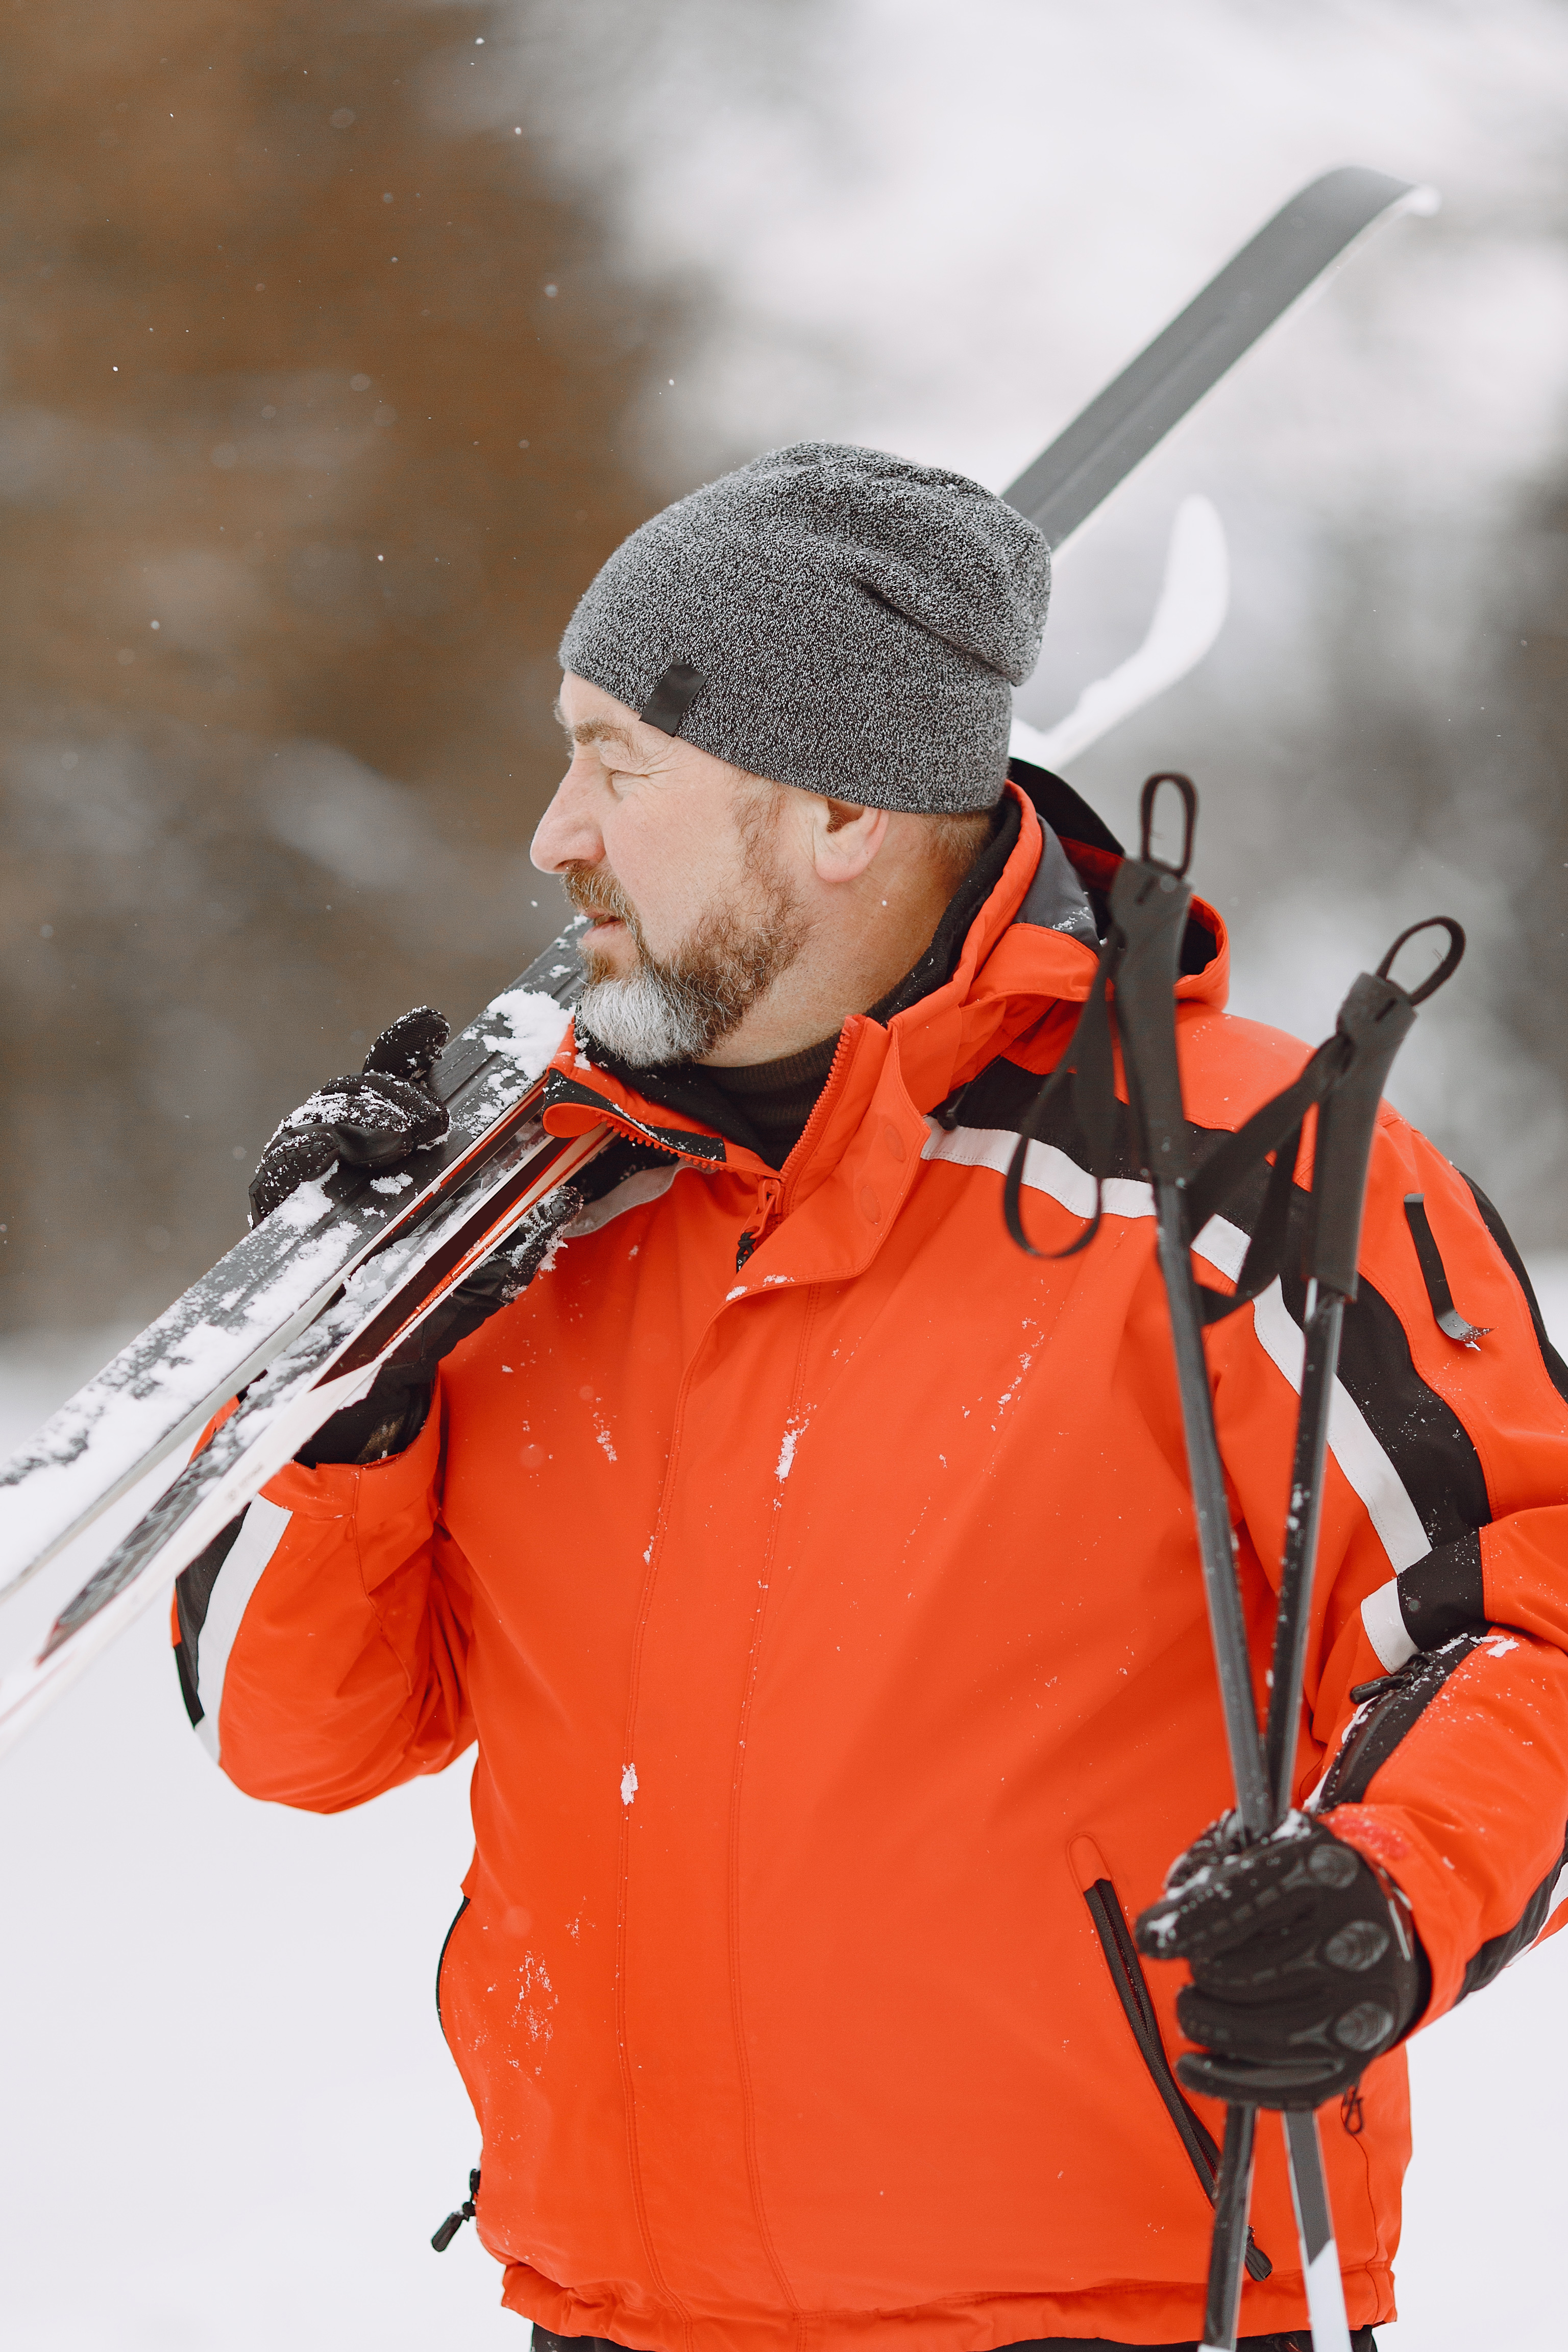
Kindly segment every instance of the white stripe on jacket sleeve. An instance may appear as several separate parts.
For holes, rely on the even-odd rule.
[[[1047,1194],[1076,1216],[1088,1220],[1095,1211],[1094,1177],[1058,1147],[1031,1139],[1027,1147],[1022,1181],[1025,1188]],[[1005,1177],[1020,1138],[1013,1129],[962,1127],[947,1132],[932,1120],[921,1160],[990,1170]],[[1247,1235],[1217,1213],[1209,1219],[1193,1244],[1194,1252],[1234,1282],[1247,1253]],[[1103,1214],[1131,1219],[1152,1219],[1155,1213],[1152,1186],[1144,1180],[1110,1178],[1100,1186]]]
[[[1330,1417],[1329,1446],[1347,1481],[1362,1501],[1395,1573],[1427,1555],[1431,1548],[1424,1525],[1394,1466],[1348,1391],[1336,1380]],[[1255,1328],[1260,1344],[1296,1392],[1300,1393],[1305,1349],[1303,1334],[1288,1311],[1278,1278],[1253,1304]]]
[[[1399,1604],[1397,1578],[1392,1579],[1366,1597],[1361,1605],[1361,1614],[1366,1636],[1386,1672],[1395,1673],[1415,1654],[1417,1646],[1407,1632]]]

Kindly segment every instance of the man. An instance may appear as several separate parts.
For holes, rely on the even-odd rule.
[[[1402,2037],[1480,1984],[1551,1922],[1568,1816],[1568,1384],[1496,1215],[1441,1156],[1385,1109],[1373,1158],[1359,1301],[1347,1317],[1295,1789],[1315,1810],[1262,1861],[1207,1847],[1142,1926],[1143,1946],[1194,1961],[1143,1970],[1130,1924],[1230,1791],[1148,1190],[1129,1162],[1086,1251],[1027,1260],[1004,1234],[1001,1192],[1023,1110],[1061,1055],[1089,985],[1115,846],[1065,786],[1005,762],[1011,695],[1038,653],[1047,551],[1027,522],[970,481],[872,452],[808,444],[763,457],[653,519],[604,567],[566,630],[560,707],[572,761],[533,844],[581,913],[586,990],[548,1079],[546,1125],[613,1129],[557,1242],[470,1298],[366,1404],[339,1417],[181,1583],[177,1629],[187,1701],[232,1779],[258,1797],[335,1811],[477,1748],[474,1861],[437,1974],[440,2016],[483,2130],[478,2228],[541,2339],[596,2337],[645,2352],[1190,2344],[1200,2332],[1219,2098],[1239,2078],[1274,2105],[1319,2105],[1352,2328],[1388,2319],[1408,2124]],[[1260,1696],[1283,1538],[1305,1299],[1291,1275],[1208,1338]],[[1223,1015],[1227,951],[1219,918],[1197,903],[1177,992],[1186,1108],[1201,1138],[1233,1129],[1302,1066],[1297,1042]],[[258,1175],[258,1209],[333,1150],[382,1159],[433,1131],[417,1021],[371,1057],[378,1076],[286,1121]],[[1301,2342],[1306,2311],[1279,2131],[1264,2121],[1242,2333],[1254,2343]],[[1079,1239],[1095,1202],[1070,1086],[1026,1168],[1027,1216],[1042,1252]],[[1205,1280],[1235,1280],[1247,1212],[1199,1237]]]

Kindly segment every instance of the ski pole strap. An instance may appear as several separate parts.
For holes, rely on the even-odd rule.
[[[1176,1051],[1174,984],[1191,894],[1184,877],[1192,855],[1197,795],[1189,777],[1164,771],[1147,779],[1141,796],[1141,857],[1123,861],[1110,890],[1110,919],[1123,943],[1116,977],[1117,1013],[1132,1124],[1147,1177],[1155,1185],[1184,1185],[1190,1171],[1190,1139],[1183,1105]],[[1174,786],[1184,811],[1182,860],[1173,866],[1152,856],[1152,816],[1162,786]]]
[[[1117,1099],[1109,997],[1115,989],[1131,1118],[1137,1147],[1152,1181],[1181,1183],[1190,1162],[1190,1141],[1182,1105],[1176,1060],[1172,983],[1191,894],[1184,879],[1193,845],[1197,794],[1188,777],[1165,771],[1148,779],[1141,794],[1142,856],[1122,860],[1110,893],[1110,925],[1089,994],[1067,1048],[1023,1118],[1005,1183],[1004,1210],[1009,1236],[1029,1255],[1065,1259],[1091,1244],[1101,1222],[1104,1180],[1114,1171]],[[1080,1080],[1076,1105],[1095,1189],[1093,1216],[1083,1233],[1061,1251],[1041,1252],[1028,1240],[1021,1218],[1021,1190],[1029,1143],[1041,1139],[1046,1111],[1072,1075]],[[1163,784],[1175,786],[1184,813],[1182,862],[1175,867],[1150,856],[1154,803]]]
[[[1393,1060],[1415,1019],[1415,1009],[1450,978],[1466,950],[1463,929],[1450,917],[1435,917],[1409,928],[1394,941],[1374,974],[1360,974],[1341,1007],[1333,1034],[1317,1049],[1296,1081],[1267,1103],[1207,1157],[1186,1190],[1187,1230],[1193,1239],[1272,1150],[1275,1156],[1261,1211],[1232,1295],[1199,1286],[1205,1325],[1217,1321],[1259,1296],[1283,1270],[1295,1169],[1305,1114],[1316,1106],[1318,1114],[1310,1208],[1302,1273],[1353,1302],[1367,1170],[1378,1108]],[[1394,961],[1409,940],[1432,928],[1447,933],[1449,947],[1438,967],[1412,992],[1389,977]]]
[[[1115,1104],[1114,1066],[1107,994],[1120,961],[1122,942],[1113,926],[1102,946],[1094,979],[1068,1046],[1056,1068],[1047,1076],[1024,1116],[1005,1181],[1004,1213],[1009,1237],[1028,1255],[1046,1258],[1068,1258],[1087,1248],[1099,1232],[1102,1213],[1102,1182],[1113,1164]],[[1028,1238],[1022,1221],[1021,1189],[1030,1144],[1042,1139],[1044,1117],[1052,1101],[1073,1075],[1082,1079],[1077,1106],[1088,1145],[1087,1159],[1095,1187],[1092,1220],[1076,1240],[1058,1252],[1040,1251]]]
[[[1360,974],[1341,1007],[1336,1033],[1349,1039],[1352,1049],[1346,1066],[1319,1113],[1306,1273],[1322,1286],[1337,1290],[1350,1302],[1356,1297],[1356,1268],[1369,1160],[1379,1105],[1394,1057],[1415,1020],[1416,1009],[1452,976],[1465,953],[1466,935],[1455,919],[1436,916],[1407,928],[1394,942],[1374,974]],[[1391,977],[1393,964],[1406,941],[1431,929],[1446,931],[1449,945],[1440,963],[1415,991],[1408,991]]]
[[[1337,1033],[1316,1050],[1299,1077],[1221,1142],[1200,1167],[1184,1193],[1188,1238],[1194,1240],[1210,1219],[1273,1153],[1274,1157],[1260,1213],[1232,1293],[1224,1295],[1200,1284],[1200,1306],[1205,1326],[1222,1319],[1259,1296],[1279,1276],[1284,1264],[1296,1167],[1305,1115],[1331,1094],[1352,1048]]]

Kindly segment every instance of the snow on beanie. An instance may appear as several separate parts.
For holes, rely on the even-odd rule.
[[[858,446],[806,442],[768,453],[677,502],[637,529],[605,563],[578,604],[560,646],[561,663],[658,726],[750,772],[859,804],[934,814],[990,809],[1003,792],[1014,689],[1030,676],[1038,656],[1049,589],[1049,549],[1041,532],[1007,503],[965,477]]]

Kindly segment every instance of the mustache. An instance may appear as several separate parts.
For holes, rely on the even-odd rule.
[[[609,869],[603,865],[576,864],[563,869],[559,878],[575,912],[591,917],[606,917],[625,922],[635,939],[640,939],[640,925],[634,907]]]

